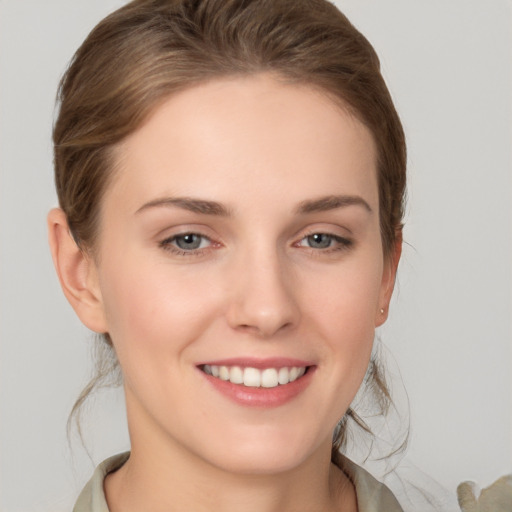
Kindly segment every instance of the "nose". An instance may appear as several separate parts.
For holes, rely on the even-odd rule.
[[[286,330],[290,330],[299,323],[300,313],[297,298],[297,283],[286,263],[275,254],[241,259],[233,266],[230,282],[232,292],[227,314],[227,319],[230,326],[236,330],[250,333],[261,338],[269,338]]]

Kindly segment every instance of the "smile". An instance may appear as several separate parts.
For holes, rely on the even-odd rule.
[[[254,388],[273,388],[291,383],[303,376],[307,370],[306,366],[298,367],[287,367],[259,369],[251,367],[229,366],[221,366],[204,364],[201,368],[204,373],[224,381],[228,381],[234,384]]]

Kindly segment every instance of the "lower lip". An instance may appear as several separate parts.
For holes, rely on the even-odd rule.
[[[250,387],[232,383],[229,381],[225,381],[207,374],[199,369],[202,374],[213,387],[219,392],[228,398],[241,405],[248,406],[266,408],[277,407],[283,405],[292,400],[305,390],[311,381],[315,367],[308,367],[307,371],[303,376],[292,382],[284,385],[279,385],[273,388],[255,387]]]

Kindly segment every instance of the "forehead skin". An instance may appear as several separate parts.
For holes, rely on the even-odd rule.
[[[338,192],[363,195],[374,211],[378,213],[378,198],[375,145],[371,133],[362,123],[322,92],[309,86],[283,83],[268,74],[217,80],[189,88],[172,96],[161,104],[138,130],[124,140],[116,149],[116,171],[104,198],[107,203],[116,196],[119,207],[134,212],[145,202],[161,197],[174,195],[176,189],[183,195],[195,196],[194,178],[205,192],[220,201],[229,201],[229,192],[237,188],[237,198],[252,197],[259,191],[272,192],[279,203],[286,197],[300,202],[306,185],[310,196],[323,195],[332,187],[340,186]],[[351,170],[351,190],[344,190],[343,168]]]

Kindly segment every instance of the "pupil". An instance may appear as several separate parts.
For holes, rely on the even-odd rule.
[[[181,236],[176,239],[176,244],[182,249],[196,249],[200,247],[201,241],[201,237],[195,234],[187,234]]]
[[[315,234],[308,237],[308,239],[310,246],[317,248],[326,248],[330,246],[331,240],[330,236],[325,234]]]

